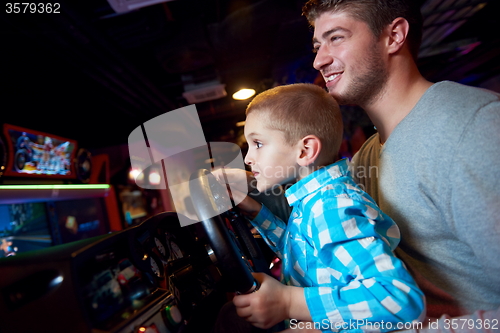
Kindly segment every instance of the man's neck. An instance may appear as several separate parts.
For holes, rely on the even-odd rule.
[[[406,66],[393,71],[393,73],[399,73],[390,75],[385,88],[377,98],[367,105],[361,106],[368,115],[379,133],[380,143],[383,145],[397,125],[409,114],[425,92],[432,84],[420,75],[416,66]]]

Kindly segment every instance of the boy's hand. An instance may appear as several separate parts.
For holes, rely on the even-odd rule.
[[[262,207],[261,203],[258,202],[249,196],[238,191],[233,190],[232,192],[233,200],[235,200],[235,202],[241,202],[236,206],[247,216],[252,220],[256,217]],[[243,200],[241,198],[244,196]]]
[[[253,175],[242,169],[228,168],[214,170],[212,173],[220,184],[226,187],[226,178],[230,187],[233,200],[238,203],[237,206],[241,211],[251,219],[255,219],[261,208],[261,204],[247,195],[246,193],[248,176],[253,178]]]
[[[254,278],[261,284],[260,289],[256,292],[249,294],[235,296],[233,300],[238,315],[245,319],[253,325],[259,328],[265,329],[269,328],[285,319],[289,318],[288,313],[290,302],[290,294],[287,289],[289,287],[284,285],[275,279],[263,273],[253,273]]]
[[[312,319],[305,300],[304,289],[300,287],[288,286],[284,285],[275,279],[263,273],[252,273],[254,277],[261,285],[258,291],[250,294],[234,296],[233,301],[238,315],[246,320],[256,327],[265,329],[269,328],[286,319],[292,318],[303,321],[311,321]],[[307,331],[299,331],[293,330],[293,332],[316,332],[313,330]]]
[[[252,173],[248,171],[242,169],[234,168],[220,168],[212,171],[212,173],[218,181],[221,184],[225,186],[227,182],[231,187],[231,189],[235,189],[244,192],[246,191],[251,192],[256,189],[256,181]]]

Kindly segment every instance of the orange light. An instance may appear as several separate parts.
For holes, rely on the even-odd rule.
[[[232,95],[233,99],[238,100],[245,100],[251,97],[256,93],[254,89],[242,89],[236,92]]]
[[[154,170],[156,171],[152,171],[149,175],[149,183],[152,185],[159,185],[161,182],[161,177],[158,171]]]

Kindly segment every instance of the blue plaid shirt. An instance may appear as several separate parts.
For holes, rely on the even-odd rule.
[[[274,215],[264,205],[252,223],[271,247],[282,260],[282,279],[285,284],[304,287],[306,302],[316,328],[325,331],[357,331],[361,329],[371,331],[387,331],[405,328],[396,326],[423,318],[425,306],[423,294],[400,260],[391,253],[399,243],[400,232],[393,220],[381,211],[371,197],[359,189],[351,178],[346,160],[341,160],[327,167],[319,169],[290,187],[284,194],[292,208],[292,213],[287,224]]]

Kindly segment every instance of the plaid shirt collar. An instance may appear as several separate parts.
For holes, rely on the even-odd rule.
[[[309,195],[330,183],[333,183],[333,180],[345,176],[349,176],[348,163],[346,158],[315,171],[299,181],[286,190],[285,195],[290,206],[293,206],[305,197]]]

